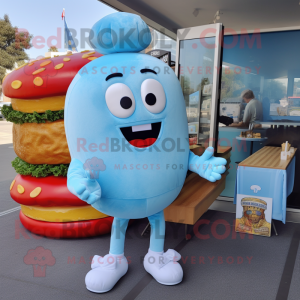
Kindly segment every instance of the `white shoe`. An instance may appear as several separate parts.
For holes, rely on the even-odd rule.
[[[181,265],[176,261],[180,261],[181,255],[177,251],[170,249],[166,253],[160,252],[154,252],[149,249],[148,252],[144,258],[144,266],[145,270],[153,276],[156,281],[164,285],[175,285],[181,282],[183,277],[183,271]]]
[[[126,274],[128,269],[128,263],[126,258],[124,254],[118,255],[108,254],[103,257],[96,255],[93,258],[91,266],[92,270],[88,272],[85,278],[86,287],[89,291],[97,293],[103,293],[108,291],[112,289],[117,282],[118,282],[120,278]]]

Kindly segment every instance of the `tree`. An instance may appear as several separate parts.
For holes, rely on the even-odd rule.
[[[270,79],[265,81],[264,96],[264,97],[268,97],[272,102],[274,101],[279,103],[279,100],[284,98],[287,97],[287,81],[286,79],[286,84],[275,79]]]
[[[238,95],[239,96],[241,91],[246,88],[244,81],[241,74],[238,74],[228,68],[226,72],[224,68],[222,71],[221,84],[221,101],[228,98],[232,98]]]
[[[210,84],[209,78],[202,78],[201,82],[197,85],[196,90],[201,90],[202,93],[204,86]]]
[[[194,92],[194,90],[191,86],[191,82],[190,77],[188,77],[184,75],[182,75],[180,79],[181,83],[181,87],[183,91],[184,96],[185,95],[188,95]]]
[[[6,73],[6,69],[13,69],[16,63],[29,59],[28,55],[26,54],[25,49],[28,49],[32,47],[31,43],[30,43],[33,36],[29,34],[29,32],[19,30],[17,27],[13,27],[9,19],[8,15],[5,14],[3,19],[0,18],[0,81],[1,83]]]

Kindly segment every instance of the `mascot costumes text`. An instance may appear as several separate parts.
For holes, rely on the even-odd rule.
[[[125,232],[130,219],[148,218],[151,226],[150,247],[144,259],[145,270],[153,276],[157,282],[166,285],[175,285],[182,281],[183,273],[181,265],[177,262],[182,257],[174,250],[164,251],[165,220],[163,210],[174,201],[181,190],[188,170],[198,173],[202,177],[213,182],[220,179],[225,169],[226,159],[213,157],[213,148],[208,148],[200,158],[189,151],[188,128],[185,103],[180,84],[172,69],[158,59],[139,52],[147,48],[151,41],[150,29],[139,16],[127,13],[114,13],[103,18],[94,25],[90,37],[91,43],[96,50],[105,55],[92,61],[80,70],[72,82],[67,92],[65,108],[65,129],[72,160],[68,172],[68,188],[75,195],[101,212],[114,217],[109,253],[103,257],[95,255],[92,264],[92,269],[86,276],[86,288],[92,292],[101,293],[111,290],[121,277],[125,275],[128,269],[128,264],[124,252]]]

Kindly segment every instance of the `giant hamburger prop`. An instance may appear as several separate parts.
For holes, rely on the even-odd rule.
[[[64,106],[66,92],[73,78],[84,65],[102,55],[96,52],[84,51],[83,53],[69,54],[52,58],[45,58],[26,64],[7,75],[3,81],[3,92],[6,96],[11,98],[12,106],[2,108],[2,112],[7,120],[13,122],[13,138],[14,150],[18,157],[11,163],[18,174],[11,184],[10,189],[11,197],[21,205],[20,219],[25,228],[37,234],[50,237],[63,238],[74,238],[92,236],[102,234],[110,231],[113,218],[103,214],[69,192],[67,185],[67,174],[68,166],[71,160],[66,139],[64,127]]]

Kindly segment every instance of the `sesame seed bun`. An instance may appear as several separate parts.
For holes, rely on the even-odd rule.
[[[65,95],[70,84],[77,72],[86,64],[102,56],[99,52],[91,51],[90,52],[78,53],[70,55],[59,56],[52,58],[46,58],[32,62],[28,64],[25,64],[8,74],[3,81],[2,87],[4,95],[10,98],[25,99],[38,99],[48,97],[60,96]]]

